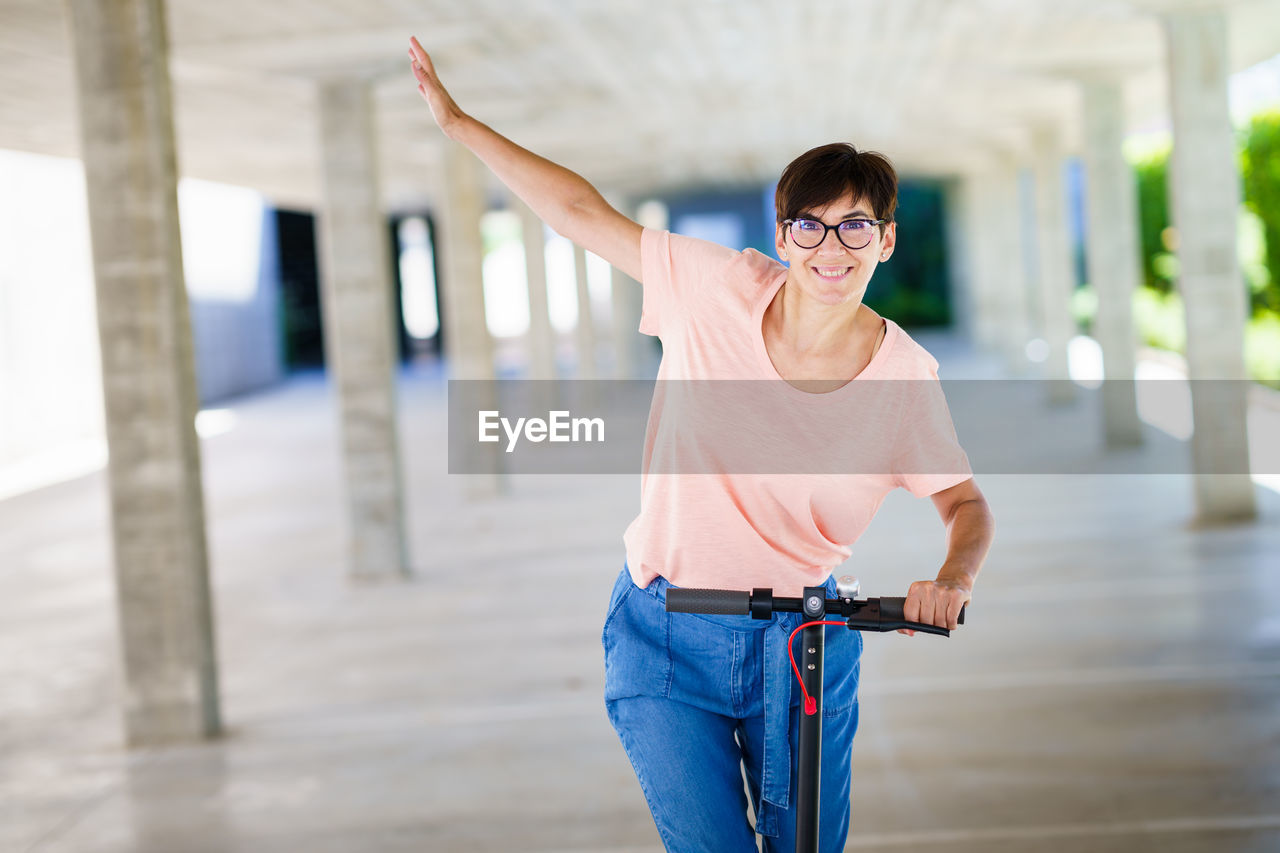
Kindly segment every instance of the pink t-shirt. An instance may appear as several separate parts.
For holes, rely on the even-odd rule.
[[[741,589],[772,587],[779,595],[798,596],[805,585],[819,585],[846,559],[890,490],[901,487],[922,498],[972,477],[942,397],[935,359],[890,320],[876,356],[853,381],[830,393],[810,394],[783,381],[769,359],[761,331],[764,312],[785,280],[788,268],[754,250],[739,252],[705,241],[645,228],[642,238],[643,311],[639,331],[660,337],[664,350],[647,428],[641,483],[641,512],[623,534],[632,580],[644,587],[660,574],[675,586]]]

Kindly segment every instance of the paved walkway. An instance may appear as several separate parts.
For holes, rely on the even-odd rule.
[[[443,389],[437,377],[418,375],[404,380],[403,431],[416,577],[406,583],[352,584],[343,576],[342,514],[333,409],[324,383],[305,377],[230,407],[235,427],[203,444],[226,737],[191,748],[129,752],[121,747],[119,674],[104,479],[97,474],[0,501],[0,850],[38,853],[449,851],[657,851],[661,848],[631,770],[603,713],[599,632],[607,596],[623,558],[619,537],[639,505],[636,477],[516,477],[507,496],[481,502],[465,500],[461,482],[444,474]],[[1196,530],[1189,482],[1177,476],[991,476],[980,479],[999,523],[998,540],[976,593],[969,625],[951,638],[868,636],[860,732],[854,746],[853,827],[847,849],[864,851],[1213,851],[1280,851],[1280,495],[1260,487],[1262,519],[1253,525]],[[892,494],[851,561],[867,595],[900,595],[910,581],[932,574],[943,552],[943,533],[929,502]],[[539,609],[498,610],[503,597],[534,602]]]

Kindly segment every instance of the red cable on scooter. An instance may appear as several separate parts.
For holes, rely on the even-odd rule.
[[[799,626],[791,633],[788,643],[788,653],[795,677],[800,684],[804,697],[804,711],[806,715],[811,716],[817,712],[816,701],[808,692],[794,658],[793,642],[797,633],[807,627],[819,625],[830,625],[847,627],[846,621],[818,620],[804,623]]]

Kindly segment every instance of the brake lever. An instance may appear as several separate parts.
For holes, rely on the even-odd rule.
[[[948,628],[926,623],[913,622],[891,616],[886,619],[882,613],[880,598],[870,598],[853,613],[847,615],[847,627],[853,630],[861,630],[875,632],[886,632],[903,629],[949,637],[951,632]],[[893,599],[889,609],[895,614],[900,609],[902,599]],[[964,624],[964,607],[957,622]]]

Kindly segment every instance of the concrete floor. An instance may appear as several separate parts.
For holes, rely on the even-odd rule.
[[[236,428],[203,443],[226,737],[204,745],[130,752],[123,749],[118,710],[121,699],[104,480],[99,473],[0,502],[0,851],[319,853],[355,851],[659,851],[660,846],[637,784],[603,712],[599,632],[609,591],[622,561],[621,532],[638,507],[635,477],[517,478],[504,498],[469,503],[459,478],[444,474],[443,389],[437,377],[418,374],[403,382],[403,434],[416,577],[409,582],[356,585],[345,579],[335,420],[326,385],[308,377],[232,405]],[[1028,851],[1280,851],[1280,495],[1259,487],[1262,519],[1251,525],[1195,530],[1190,483],[1177,476],[980,477],[999,524],[998,540],[977,589],[968,625],[950,638],[867,636],[861,727],[854,749],[852,851]],[[899,492],[889,499],[850,562],[867,595],[900,595],[911,580],[932,575],[943,552],[942,530],[930,504]]]

